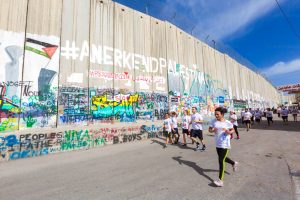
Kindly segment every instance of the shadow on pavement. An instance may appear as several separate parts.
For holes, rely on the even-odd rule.
[[[204,177],[213,183],[213,182],[214,180],[204,173],[209,172],[219,172],[219,170],[207,169],[202,168],[199,166],[194,162],[189,161],[180,159],[183,157],[180,156],[176,156],[178,157],[171,157],[181,165],[183,164],[188,166],[192,168],[202,176]],[[229,173],[225,171],[226,174],[230,174]],[[211,184],[213,185],[215,184]]]

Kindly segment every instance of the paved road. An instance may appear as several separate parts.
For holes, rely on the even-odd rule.
[[[66,199],[107,199],[111,200],[122,199],[153,199],[157,200],[164,199],[185,200],[200,199],[219,200],[232,199],[251,200],[256,199],[263,200],[268,199],[289,200],[295,198],[296,187],[293,187],[293,181],[300,177],[297,172],[300,168],[300,123],[291,123],[287,126],[283,126],[281,122],[277,121],[270,128],[264,123],[260,125],[255,125],[251,131],[247,132],[241,127],[241,141],[233,140],[229,156],[241,163],[237,172],[233,173],[229,164],[226,169],[225,184],[224,188],[217,188],[212,185],[212,181],[218,177],[218,168],[217,157],[212,136],[206,135],[206,140],[208,148],[206,152],[194,152],[190,143],[186,149],[178,146],[171,146],[166,149],[162,148],[164,140],[158,139],[132,143],[108,146],[101,148],[52,155],[8,162],[0,163],[0,200]]]

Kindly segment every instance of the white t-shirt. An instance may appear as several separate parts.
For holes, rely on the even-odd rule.
[[[191,117],[187,115],[185,116],[183,116],[182,121],[182,129],[189,129],[189,125],[191,120]]]
[[[282,116],[288,116],[289,111],[287,109],[283,109],[281,112]]]
[[[272,111],[267,111],[266,116],[267,117],[273,117],[273,115]]]
[[[238,126],[237,120],[237,116],[235,114],[231,114],[233,115],[230,115],[230,121],[233,125]]]
[[[231,148],[230,141],[230,135],[226,134],[225,131],[233,128],[233,126],[231,122],[227,120],[223,121],[218,121],[215,119],[211,121],[210,127],[215,128],[219,129],[218,130],[215,134],[215,140],[216,146],[217,148],[221,148],[230,149]]]
[[[279,107],[277,110],[277,113],[281,113],[281,109]]]
[[[298,109],[295,109],[292,111],[292,114],[295,114],[293,115],[298,114]]]
[[[163,123],[164,125],[165,131],[170,132],[171,132],[171,129],[172,121],[169,117],[168,119],[165,119]]]
[[[255,118],[257,119],[261,119],[262,114],[258,111],[258,112],[255,113]]]
[[[200,113],[196,113],[191,116],[192,128],[194,130],[200,130],[204,129],[202,127],[202,123],[197,123],[193,121],[202,121],[203,119],[202,115],[198,114]]]
[[[244,115],[244,120],[250,120],[252,116],[252,115],[248,110]]]
[[[172,117],[171,120],[172,120],[173,128],[178,128],[177,122],[177,118],[176,117]]]

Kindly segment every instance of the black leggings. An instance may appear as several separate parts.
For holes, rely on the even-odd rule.
[[[234,129],[237,136],[239,136],[238,129],[237,131],[237,127],[238,126],[234,125]]]
[[[232,165],[236,164],[235,163],[235,162],[231,160],[231,159],[227,157],[229,150],[229,149],[220,148],[216,148],[218,156],[219,164],[219,179],[223,181],[224,179],[225,166],[225,162],[230,163]]]

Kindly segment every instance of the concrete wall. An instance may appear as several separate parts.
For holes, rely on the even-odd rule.
[[[104,132],[98,133],[93,127],[105,128],[110,127],[114,138],[121,135],[113,129],[129,129],[131,122],[136,126],[135,134],[143,132],[143,125],[152,126],[158,127],[165,113],[172,110],[181,113],[183,109],[197,106],[208,121],[215,109],[219,105],[238,110],[245,106],[256,107],[270,107],[280,103],[280,96],[272,85],[259,75],[238,63],[233,59],[217,51],[171,24],[154,18],[108,0],[101,1],[97,0],[0,0],[0,146],[1,154],[10,159],[32,156],[49,152],[51,146],[53,152],[66,150],[64,142],[68,142],[68,150],[84,148],[94,146],[95,139],[110,143]],[[42,142],[43,146],[28,145],[37,141]],[[32,136],[35,134],[54,133],[49,136]],[[123,135],[128,134],[124,130]]]

